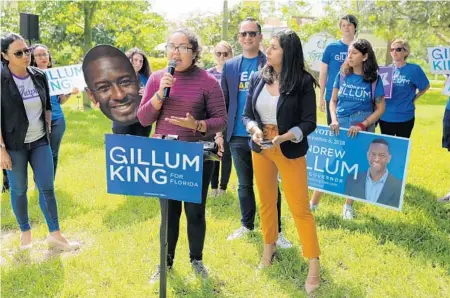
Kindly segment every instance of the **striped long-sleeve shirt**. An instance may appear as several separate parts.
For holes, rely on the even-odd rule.
[[[157,121],[156,126],[155,133],[160,134],[173,134],[178,135],[180,140],[187,141],[194,141],[211,139],[211,135],[221,131],[225,128],[227,120],[226,110],[223,93],[219,84],[216,79],[205,71],[195,66],[185,72],[175,72],[174,77],[176,81],[170,92],[170,96],[165,100],[160,110],[156,110],[152,105],[150,101],[154,94],[159,89],[160,81],[167,69],[153,73],[147,83],[145,90],[137,115],[140,122],[143,126],[147,126]],[[205,120],[207,129],[205,136],[198,131],[194,132],[190,129],[174,125],[164,119],[172,116],[185,117],[188,111],[196,120]]]

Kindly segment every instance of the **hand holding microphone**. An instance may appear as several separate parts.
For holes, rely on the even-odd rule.
[[[159,93],[162,93],[163,97],[161,98],[166,99],[168,98],[170,94],[170,90],[176,81],[176,80],[173,76],[175,69],[176,65],[176,61],[172,59],[169,63],[168,68],[168,72],[164,74],[160,81]]]

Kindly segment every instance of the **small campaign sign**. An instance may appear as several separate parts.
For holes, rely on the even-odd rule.
[[[75,87],[81,90],[83,90],[86,86],[82,70],[82,64],[78,64],[74,65],[60,67],[50,68],[43,70],[47,77],[51,96],[53,95],[68,94],[72,92]]]
[[[450,96],[450,76],[448,77],[443,89],[442,94],[445,95]]]
[[[355,139],[347,136],[348,130],[341,128],[339,135],[334,135],[328,127],[319,125],[315,131],[308,136],[309,149],[307,154],[308,184],[310,188],[336,195],[354,199],[359,201],[397,210],[402,209],[410,147],[410,139],[396,137],[365,132],[359,132]]]
[[[385,97],[386,99],[390,99],[392,96],[393,78],[394,68],[391,66],[380,66],[379,69],[379,74],[382,80],[383,84],[384,91]]]
[[[105,138],[107,175],[107,193],[140,196],[147,196],[196,203],[201,203],[202,199],[203,148],[202,144],[172,140],[155,139],[128,135],[117,135],[107,134]]]
[[[431,73],[438,74],[450,74],[450,47],[429,47],[428,50],[428,57],[431,69]]]

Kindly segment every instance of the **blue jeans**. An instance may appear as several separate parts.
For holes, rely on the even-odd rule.
[[[355,113],[348,116],[340,117],[338,115],[337,119],[340,127],[343,128],[348,128],[357,124],[358,122],[362,122],[374,112],[370,111],[360,111]],[[368,133],[369,132],[375,132],[375,125],[372,125],[367,128]]]
[[[256,209],[255,196],[253,186],[253,167],[251,150],[249,144],[249,137],[231,137],[229,144],[233,162],[235,167],[238,178],[238,195],[240,204],[241,218],[241,225],[253,231]],[[279,232],[281,232],[281,194],[278,187],[278,196],[277,205],[279,228]]]
[[[22,148],[18,150],[7,150],[12,160],[12,170],[7,171],[10,184],[10,192],[12,208],[21,231],[27,231],[31,229],[28,216],[28,200],[27,196],[28,180],[28,175],[27,171],[28,163],[32,166],[36,184],[39,190],[39,203],[47,223],[49,231],[52,232],[59,230],[59,225],[57,207],[54,191],[54,172],[52,152],[45,136],[40,139],[31,143],[24,144]]]
[[[52,120],[51,128],[50,145],[52,153],[53,158],[54,170],[54,175],[56,175],[56,170],[58,162],[58,156],[61,143],[66,127],[66,123],[64,117],[58,119]]]

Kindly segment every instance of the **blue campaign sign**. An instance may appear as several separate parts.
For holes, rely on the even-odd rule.
[[[407,166],[409,158],[410,144],[409,139],[365,132],[361,132],[354,138],[347,137],[347,129],[340,129],[339,135],[334,135],[327,126],[318,125],[316,130],[308,136],[309,149],[307,154],[308,176],[308,184],[310,188],[337,195],[397,210],[401,210],[403,203],[403,198],[406,179]]]
[[[107,134],[105,138],[107,175],[107,192],[113,194],[119,194],[141,196],[148,196],[197,203],[202,203],[203,148],[202,144],[170,140],[155,139],[128,135],[117,135]]]

